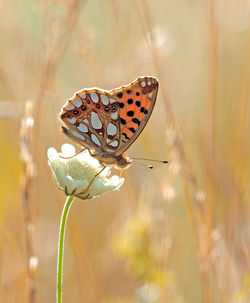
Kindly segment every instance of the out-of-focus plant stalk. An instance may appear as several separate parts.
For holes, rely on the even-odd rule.
[[[205,237],[205,241],[203,241],[202,259],[204,260],[201,270],[203,276],[202,281],[207,286],[203,288],[203,302],[209,302],[213,301],[208,266],[207,264],[211,265],[211,235],[214,228],[214,207],[215,203],[214,186],[214,167],[216,151],[216,128],[215,124],[216,118],[217,91],[218,57],[218,31],[216,21],[216,8],[214,0],[208,1],[208,68],[206,106],[206,114],[205,121],[206,125],[205,130],[205,151],[204,149],[205,163],[206,190],[207,198],[206,209],[204,215],[204,220],[203,225]]]
[[[23,174],[21,182],[22,204],[23,213],[24,219],[25,241],[26,250],[27,266],[27,273],[28,297],[29,303],[36,303],[36,285],[34,275],[36,268],[37,268],[38,260],[36,256],[34,256],[34,250],[32,236],[33,228],[31,210],[31,198],[32,180],[34,176],[35,170],[33,159],[30,148],[32,137],[32,130],[34,122],[32,115],[33,105],[32,101],[29,100],[26,102],[24,115],[21,122],[20,135],[20,152],[21,158],[23,165]]]
[[[194,242],[200,264],[200,274],[202,282],[202,294],[204,302],[208,302],[206,298],[209,298],[210,286],[207,275],[205,274],[203,270],[206,266],[207,258],[209,254],[210,244],[210,239],[207,243],[207,247],[203,251],[201,240],[199,237],[199,230],[197,229],[197,225],[205,228],[208,237],[213,227],[213,207],[214,203],[212,191],[210,184],[213,176],[209,175],[209,183],[208,190],[210,195],[207,203],[209,210],[207,216],[206,212],[199,212],[197,208],[196,210],[193,202],[198,186],[197,179],[192,167],[190,160],[186,152],[177,120],[166,90],[164,86],[161,86],[161,91],[166,108],[168,126],[175,134],[175,140],[173,144],[174,149],[178,155],[183,167],[181,176],[184,190],[186,207],[191,226],[193,232]],[[212,155],[214,150],[215,126],[215,120],[213,115],[215,111],[215,99],[212,99],[216,92],[216,75],[217,45],[217,38],[214,20],[214,11],[213,0],[211,1],[210,7],[209,24],[210,38],[209,42],[210,46],[210,50],[209,54],[211,62],[208,63],[212,66],[211,72],[209,75],[209,90],[211,94],[208,96],[207,105],[209,108],[209,123],[211,131],[208,135],[210,140],[212,143],[208,152],[210,158],[209,165],[211,170],[211,153]],[[152,33],[152,28],[150,11],[147,5],[145,4],[141,6],[138,2],[135,2],[137,11],[145,37],[149,35],[150,39],[146,39],[153,58],[154,64],[157,74],[160,83],[164,83],[163,74],[157,49],[155,46],[155,38]]]
[[[240,178],[244,175],[244,166],[243,147],[244,138],[247,137],[246,131],[247,129],[247,98],[248,100],[247,91],[247,87],[249,87],[250,72],[250,59],[249,55],[250,51],[250,43],[249,38],[246,42],[246,44],[243,69],[242,78],[240,85],[240,95],[237,104],[237,108],[235,121],[239,121],[236,125],[235,133],[234,146],[234,154],[233,158],[235,163],[234,168],[234,184],[232,189],[230,206],[228,207],[227,218],[227,234],[228,252],[227,259],[225,263],[224,272],[225,279],[223,292],[227,295],[227,290],[229,287],[231,273],[230,273],[232,265],[233,255],[235,246],[235,237],[237,237],[234,232],[235,226],[237,226],[236,231],[238,228],[240,218],[239,211],[240,199],[242,190],[243,183]],[[223,303],[227,301],[225,300]]]
[[[65,17],[61,23],[60,30],[55,32],[50,29],[46,36],[44,43],[44,50],[45,48],[44,57],[45,57],[43,67],[41,74],[41,80],[39,84],[38,91],[36,98],[36,106],[35,110],[34,115],[36,122],[36,131],[39,135],[41,125],[41,121],[39,113],[41,112],[41,107],[44,101],[44,96],[50,89],[51,85],[53,85],[53,77],[58,68],[61,61],[66,53],[67,50],[70,45],[70,41],[72,37],[73,32],[77,24],[81,11],[81,6],[86,2],[79,0],[74,0],[67,3],[67,13]],[[38,144],[33,145],[38,148]]]

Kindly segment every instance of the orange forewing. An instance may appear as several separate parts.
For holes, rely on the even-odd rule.
[[[131,83],[131,85],[122,88],[115,91],[118,100],[120,105],[120,126],[121,140],[119,148],[117,154],[125,151],[133,142],[138,136],[141,132],[145,126],[151,114],[156,100],[158,88],[158,82],[155,78],[151,77],[141,77]]]

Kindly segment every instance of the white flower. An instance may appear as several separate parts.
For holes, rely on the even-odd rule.
[[[64,144],[61,149],[63,151],[59,154],[53,147],[49,148],[47,153],[48,157],[48,163],[53,173],[56,182],[59,188],[64,191],[66,195],[70,195],[78,197],[82,199],[89,199],[97,196],[105,192],[113,190],[117,190],[122,186],[124,179],[117,176],[108,177],[109,171],[108,167],[103,170],[99,175],[97,175],[103,168],[99,161],[92,157],[87,150],[82,152],[75,156],[75,150],[73,146],[69,144]],[[61,157],[69,157],[72,156],[74,157],[67,159]]]
[[[161,294],[160,287],[154,283],[147,282],[136,290],[136,297],[141,301],[147,303],[155,302],[159,299]]]

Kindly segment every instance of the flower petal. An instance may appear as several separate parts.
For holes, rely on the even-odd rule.
[[[83,199],[87,199],[98,196],[105,192],[113,190],[118,190],[124,182],[124,179],[117,176],[108,177],[110,170],[108,167],[101,172],[103,168],[99,161],[91,156],[87,150],[75,155],[75,150],[73,146],[69,144],[64,144],[61,149],[63,152],[59,153],[53,148],[49,148],[47,153],[48,157],[48,163],[53,173],[56,182],[59,188],[64,191],[66,195],[73,195]],[[63,158],[65,157],[72,157],[70,158]]]

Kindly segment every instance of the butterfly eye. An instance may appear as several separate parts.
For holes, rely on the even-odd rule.
[[[104,108],[106,112],[109,112],[109,107],[108,106],[104,106],[106,107]]]
[[[67,114],[66,117],[69,118],[70,118],[70,114]]]
[[[100,108],[100,104],[98,102],[96,105],[97,108]]]
[[[78,115],[79,113],[79,111],[78,110],[74,110],[73,113],[74,115]]]
[[[84,106],[81,106],[82,111],[85,111],[86,110],[86,106],[82,105]]]
[[[90,100],[87,99],[86,102],[88,104],[90,104]]]

